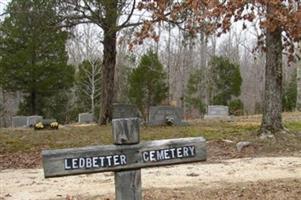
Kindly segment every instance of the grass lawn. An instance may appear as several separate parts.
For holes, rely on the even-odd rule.
[[[140,132],[141,134],[141,140],[152,140],[174,138],[204,136],[208,141],[208,148],[209,156],[221,155],[220,158],[225,155],[238,156],[235,153],[235,143],[241,141],[251,141],[256,147],[256,155],[263,152],[272,154],[294,152],[300,152],[301,148],[301,138],[289,139],[285,141],[276,143],[271,141],[261,141],[255,136],[260,126],[260,118],[256,117],[250,118],[242,117],[236,118],[231,122],[213,121],[205,121],[201,120],[191,121],[189,126],[163,126],[151,127],[141,126]],[[69,126],[61,126],[58,130],[52,130],[36,131],[32,129],[0,129],[0,157],[4,158],[0,162],[0,167],[8,168],[11,165],[6,162],[11,162],[17,164],[13,157],[17,159],[29,159],[25,156],[35,156],[37,161],[35,163],[40,162],[39,156],[42,149],[50,149],[79,147],[103,144],[112,144],[112,128],[110,125],[106,126],[99,126],[95,125],[89,126]],[[285,122],[285,127],[296,133],[301,133],[301,120],[297,120],[289,114]],[[229,142],[229,140],[234,143]]]
[[[96,126],[87,126],[83,127],[77,126],[72,126],[62,127],[58,130],[35,131],[31,129],[0,129],[0,153],[7,152],[11,152],[11,153],[20,151],[25,152],[32,151],[38,149],[48,149],[61,148],[78,147],[90,145],[107,144],[112,144],[112,130],[111,126]],[[225,139],[236,140],[245,139],[252,136],[250,134],[258,129],[258,125],[247,125],[249,124],[239,125],[235,123],[219,122],[211,123],[213,122],[204,122],[200,123],[195,123],[191,125],[179,127],[173,126],[166,126],[148,127],[142,126],[140,130],[141,136],[141,140],[150,140],[174,138],[203,136],[208,140],[214,140]],[[300,124],[300,131],[301,129],[301,122]]]

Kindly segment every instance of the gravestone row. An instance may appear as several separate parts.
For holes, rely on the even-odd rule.
[[[186,123],[182,122],[183,116],[183,112],[181,108],[179,108],[172,106],[151,106],[149,112],[148,125],[164,125],[168,124],[177,125],[183,125]],[[129,104],[114,104],[113,107],[113,119],[119,119],[127,117],[137,118],[141,118],[142,116],[137,107],[137,106]]]
[[[12,127],[15,128],[25,128],[34,126],[36,123],[43,120],[43,117],[41,116],[16,116],[12,117]]]
[[[113,111],[112,118],[115,119],[125,118],[126,116],[129,117],[135,117],[140,118],[141,116],[141,115],[138,109],[135,105],[129,104],[120,104],[115,103],[114,105],[113,103]],[[82,124],[87,123],[91,123],[96,122],[92,113],[80,113],[78,116],[78,122]]]

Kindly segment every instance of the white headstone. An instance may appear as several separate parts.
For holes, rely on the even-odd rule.
[[[15,128],[22,128],[27,127],[27,116],[15,116],[13,117],[12,118],[12,127]]]
[[[92,113],[80,113],[78,117],[79,121],[77,122],[82,123],[93,123],[94,121],[94,117]]]
[[[229,112],[229,108],[228,106],[216,105],[210,105],[212,106],[208,106],[208,110],[207,115],[204,116],[205,119],[230,119]]]

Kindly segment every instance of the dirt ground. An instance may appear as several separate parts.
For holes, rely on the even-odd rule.
[[[191,125],[186,127],[142,127],[141,134],[143,140],[150,140],[171,138],[204,136],[207,140],[208,162],[156,168],[142,169],[142,177],[143,199],[148,200],[211,200],[215,199],[228,200],[236,199],[281,200],[301,200],[301,113],[284,114],[285,126],[297,136],[292,138],[288,137],[281,141],[261,141],[256,136],[260,121],[260,116],[239,117],[229,122],[215,122],[199,120],[191,121]],[[5,129],[0,129],[0,200],[114,200],[114,173],[103,173],[48,179],[44,179],[41,162],[41,150],[52,148],[65,148],[92,145],[111,144],[111,127],[102,127],[94,126],[82,127],[66,126],[57,131],[34,132],[28,129],[21,130]],[[252,145],[238,152],[235,145],[240,141],[251,141]]]
[[[201,187],[194,187],[170,189],[160,189],[150,190],[146,190],[143,198],[146,200],[197,200],[237,200],[246,199],[269,200],[299,200],[301,196],[301,188],[300,190],[301,180],[299,179],[284,179],[280,180],[276,180],[262,181],[242,183],[229,183],[225,186],[218,187],[205,189]],[[104,199],[109,200],[114,198],[107,197],[105,198],[99,198],[99,200]]]
[[[297,157],[270,157],[223,160],[217,163],[198,163],[156,168],[142,169],[142,183],[144,199],[148,200],[179,199],[185,199],[189,200],[198,199],[291,199],[301,199],[301,156]],[[0,171],[0,179],[1,183],[0,200],[42,200],[55,199],[84,200],[88,199],[103,200],[109,200],[114,199],[114,178],[113,173],[104,173],[67,177],[48,179],[44,179],[42,169],[8,169]]]

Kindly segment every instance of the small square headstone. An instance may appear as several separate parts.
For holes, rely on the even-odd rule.
[[[212,106],[208,106],[208,111],[204,118],[207,119],[230,119],[229,114],[229,108],[228,106],[216,105],[210,105]]]
[[[12,127],[15,128],[22,128],[27,127],[27,116],[15,116],[13,117],[12,118]]]
[[[128,118],[140,118],[140,116],[141,116],[137,107],[137,106],[130,104],[123,104],[115,103],[117,104],[113,104],[113,119]]]
[[[43,120],[43,117],[41,116],[35,115],[37,116],[28,116],[27,119],[27,127],[32,127],[37,123]]]
[[[181,108],[170,106],[151,106],[149,112],[149,125],[165,125],[169,123],[171,123],[177,125],[181,125],[185,124],[182,122],[183,115],[183,112]]]
[[[78,117],[79,121],[79,123],[83,124],[84,123],[93,123],[94,121],[94,117],[92,113],[80,113]]]

